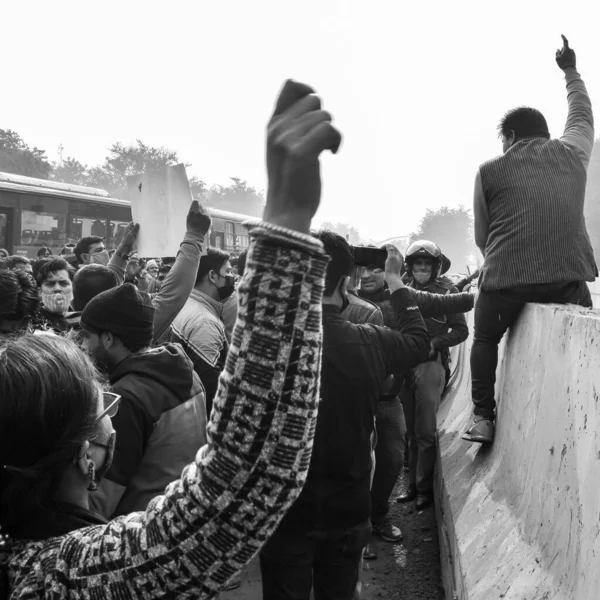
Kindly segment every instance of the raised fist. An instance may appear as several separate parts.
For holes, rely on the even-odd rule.
[[[191,205],[186,220],[186,228],[188,232],[198,234],[205,236],[210,228],[212,222],[210,215],[204,206],[203,206],[196,200],[194,200]]]
[[[268,189],[264,220],[306,233],[310,230],[311,221],[319,206],[321,193],[321,186],[319,156],[323,150],[330,150],[336,154],[341,142],[341,135],[331,124],[332,118],[329,113],[321,109],[321,102],[310,87],[304,84],[288,80],[284,85],[277,101],[274,113],[269,123],[267,133],[267,155]]]

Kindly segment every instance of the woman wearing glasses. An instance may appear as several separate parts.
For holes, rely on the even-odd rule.
[[[72,341],[65,338],[27,335],[0,342],[0,534],[9,534],[0,548],[0,598],[213,598],[253,558],[300,492],[306,477],[315,425],[321,341],[320,312],[326,259],[319,241],[263,222],[253,229],[254,241],[247,277],[240,287],[240,313],[226,369],[221,377],[209,428],[209,443],[164,494],[152,500],[145,511],[122,516],[109,522],[89,509],[89,498],[110,466],[115,437],[110,418],[118,408],[119,396],[104,392],[97,373],[89,360]]]
[[[322,244],[310,235],[310,225],[320,201],[319,154],[326,148],[337,152],[341,139],[310,87],[288,80],[282,90],[268,128],[267,157],[269,188],[264,221],[248,224],[251,241],[246,272],[239,286],[239,312],[225,369],[221,375],[208,430],[208,444],[174,482],[143,511],[122,516],[107,522],[89,510],[89,496],[110,463],[113,434],[110,416],[118,399],[104,395],[94,368],[73,342],[63,338],[27,336],[0,343],[0,522],[5,539],[0,554],[0,594],[13,598],[213,598],[258,552],[302,490],[307,475],[316,424],[322,339],[321,306],[327,261]]]

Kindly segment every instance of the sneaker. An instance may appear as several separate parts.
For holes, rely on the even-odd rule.
[[[432,504],[434,500],[432,492],[425,492],[427,493],[418,492],[416,496],[416,508],[418,511],[422,510],[426,508]]]
[[[397,542],[403,539],[403,535],[399,527],[397,527],[388,522],[385,522],[379,525],[372,525],[373,532],[380,536],[384,540],[388,542],[393,543]]]
[[[462,439],[471,442],[486,444],[491,444],[494,439],[495,429],[494,420],[476,416],[471,426],[462,437]]]

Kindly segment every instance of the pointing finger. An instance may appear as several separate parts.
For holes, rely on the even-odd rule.
[[[562,34],[561,35],[563,42],[563,47],[564,49],[568,49],[569,47],[569,43],[566,37]]]

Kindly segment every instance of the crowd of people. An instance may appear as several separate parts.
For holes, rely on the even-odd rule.
[[[553,141],[531,127],[542,123],[532,109],[509,113],[501,125],[506,153],[481,167],[476,184],[475,233],[486,260],[481,271],[455,282],[448,277],[450,262],[434,239],[414,241],[403,256],[393,245],[373,250],[378,259],[364,265],[346,239],[330,231],[311,231],[311,223],[320,202],[319,156],[325,149],[336,153],[342,139],[311,87],[290,80],[283,86],[267,131],[268,194],[262,221],[249,222],[250,248],[234,259],[222,250],[204,247],[212,219],[198,202],[192,202],[177,257],[142,260],[134,253],[140,224],[131,223],[113,254],[99,237],[86,237],[54,256],[44,247],[33,262],[19,255],[3,258],[0,272],[0,598],[211,598],[239,584],[239,571],[258,553],[264,600],[321,599],[341,600],[358,597],[361,561],[377,559],[371,535],[395,544],[403,538],[400,524],[390,519],[390,502],[403,465],[408,465],[408,486],[397,500],[423,509],[432,503],[436,452],[436,415],[450,376],[450,350],[470,335],[464,314],[472,309],[477,295],[465,290],[479,277],[472,362],[475,419],[465,438],[484,443],[494,440],[494,347],[527,300],[587,303],[585,282],[596,274],[582,215],[583,200],[570,204],[567,222],[579,233],[568,262],[528,260],[512,241],[521,234],[537,252],[553,229],[541,233],[537,217],[542,199],[554,211],[562,211],[585,177],[591,109],[567,41],[556,60],[566,73],[570,108],[566,139]],[[526,159],[535,164],[540,177],[559,160],[568,163],[548,186],[522,176]],[[560,177],[566,177],[575,190],[561,196]],[[512,199],[515,177],[527,191]],[[552,280],[541,265],[551,264]]]

